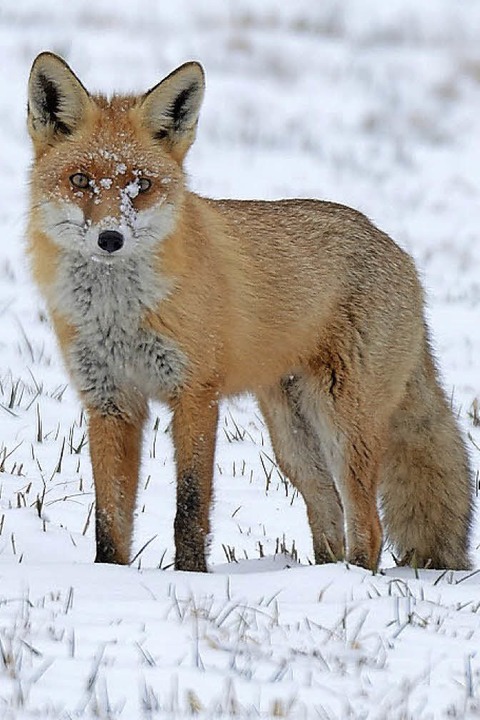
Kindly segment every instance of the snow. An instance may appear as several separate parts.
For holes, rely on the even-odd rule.
[[[430,324],[443,380],[466,434],[475,474],[480,466],[478,398],[480,223],[479,147],[480,85],[480,1],[331,0],[288,3],[222,0],[126,3],[37,0],[3,0],[0,7],[0,67],[9,73],[1,88],[0,266],[0,718],[118,718],[247,717],[410,719],[480,718],[480,574],[397,569],[386,547],[378,575],[344,564],[311,567],[312,549],[302,500],[277,470],[261,417],[251,398],[241,397],[223,405],[218,435],[210,574],[203,576],[173,572],[174,467],[167,412],[153,405],[146,440],[131,567],[94,566],[93,491],[83,413],[59,359],[50,325],[28,274],[23,241],[30,148],[25,129],[26,83],[33,56],[46,48],[62,54],[90,90],[143,92],[184,61],[198,59],[206,69],[207,89],[196,142],[187,164],[192,189],[217,197],[319,197],[349,204],[365,212],[415,257],[428,294]],[[475,567],[480,567],[480,528],[477,518],[473,534]]]

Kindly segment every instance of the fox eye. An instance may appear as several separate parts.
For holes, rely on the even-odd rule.
[[[138,179],[138,189],[139,193],[143,193],[148,191],[151,187],[152,183],[149,179],[145,177],[142,177]]]
[[[71,175],[69,179],[72,185],[77,188],[84,189],[88,188],[90,184],[90,180],[89,176],[84,173],[75,173]]]

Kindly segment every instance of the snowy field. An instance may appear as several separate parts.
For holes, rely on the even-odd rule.
[[[445,385],[465,431],[475,474],[480,466],[480,370],[480,180],[480,1],[432,0],[296,0],[186,0],[141,2],[1,0],[0,7],[0,588],[0,718],[17,719],[121,718],[125,720],[196,717],[415,720],[437,718],[480,718],[480,574],[397,569],[386,547],[378,575],[342,564],[315,567],[303,503],[276,468],[262,420],[251,398],[240,398],[223,405],[218,436],[210,575],[200,576],[173,572],[174,473],[168,413],[153,405],[146,438],[132,565],[127,567],[94,566],[93,491],[84,417],[62,367],[45,311],[31,283],[22,251],[30,148],[25,129],[26,83],[33,56],[47,48],[63,55],[89,89],[144,91],[185,60],[198,59],[207,71],[207,92],[196,144],[187,161],[192,188],[204,194],[244,198],[315,197],[339,201],[362,210],[415,257],[428,293],[430,323]],[[475,566],[480,568],[480,532],[477,520],[473,539]]]

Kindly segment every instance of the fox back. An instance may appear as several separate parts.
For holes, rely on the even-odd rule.
[[[34,276],[44,295],[66,365],[88,413],[90,448],[95,483],[97,561],[128,563],[139,474],[141,439],[149,398],[166,402],[173,411],[173,436],[177,469],[176,568],[205,571],[219,400],[244,391],[254,392],[264,414],[279,464],[305,498],[316,563],[343,558],[373,569],[377,566],[383,534],[377,510],[377,491],[381,495],[385,528],[402,561],[441,567],[467,567],[471,501],[470,473],[464,445],[437,377],[424,322],[422,290],[411,258],[362,214],[341,205],[312,200],[254,201],[210,200],[188,191],[182,163],[195,136],[204,89],[204,74],[197,62],[183,65],[142,96],[91,96],[62,59],[44,52],[35,60],[30,77],[28,125],[34,148],[28,240]]]

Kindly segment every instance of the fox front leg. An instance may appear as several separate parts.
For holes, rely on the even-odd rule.
[[[183,395],[174,407],[173,428],[177,475],[177,506],[174,526],[176,551],[175,558],[175,569],[187,571],[206,572],[206,544],[210,530],[210,507],[211,501],[216,432],[218,417],[218,404],[212,393],[202,390],[196,394]]]
[[[145,416],[145,410],[127,418],[90,409],[89,414],[89,441],[96,496],[96,555],[95,562],[125,564],[129,563],[140,463],[142,433]]]

